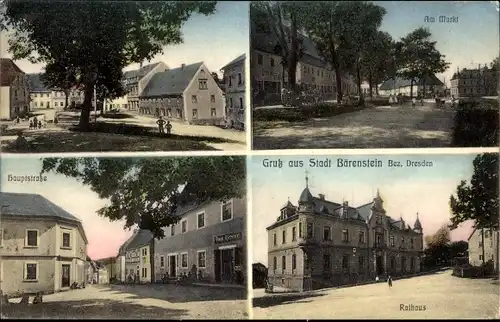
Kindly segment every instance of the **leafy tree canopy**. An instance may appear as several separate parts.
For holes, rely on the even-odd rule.
[[[498,205],[499,201],[498,160],[498,153],[486,153],[478,155],[474,160],[473,165],[474,171],[472,177],[469,182],[464,180],[457,186],[456,195],[451,195],[450,200],[450,207],[452,212],[451,223],[451,228],[455,228],[460,224],[469,220],[474,220],[476,228],[499,228],[499,209]]]
[[[240,156],[218,157],[210,157],[124,158],[44,158],[41,173],[52,172],[76,179],[89,187],[98,194],[99,198],[109,200],[109,204],[98,211],[99,215],[112,221],[125,220],[125,229],[137,224],[142,228],[151,230],[155,237],[160,238],[164,237],[163,228],[177,222],[179,218],[175,215],[177,208],[197,202],[243,197],[246,192],[245,157]]]
[[[106,79],[100,85],[107,87],[110,95],[116,94],[120,87],[116,86],[122,75],[122,69],[129,64],[150,60],[158,54],[163,52],[164,46],[183,43],[181,28],[194,12],[207,15],[215,13],[216,1],[59,1],[56,5],[49,1],[26,1],[4,0],[4,13],[1,20],[2,28],[10,30],[9,49],[15,59],[27,59],[33,62],[62,65],[64,69],[70,68],[77,77],[76,82],[85,86],[85,96],[80,126],[84,129],[88,128],[90,106],[93,89],[98,77]]]
[[[443,225],[437,230],[435,234],[426,236],[425,239],[426,244],[428,248],[439,247],[449,245],[450,241],[450,230],[448,226],[449,225]]]

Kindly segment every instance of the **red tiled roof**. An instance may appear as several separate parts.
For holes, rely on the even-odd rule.
[[[14,63],[12,59],[6,58],[0,58],[0,85],[3,86],[10,86],[14,80],[17,75],[15,75],[20,73],[23,74],[25,73]]]

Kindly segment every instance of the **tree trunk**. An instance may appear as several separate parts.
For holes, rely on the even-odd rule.
[[[294,94],[296,94],[296,73],[298,49],[297,30],[297,24],[296,17],[292,14],[291,21],[291,46],[290,51],[287,62],[288,68],[288,83],[289,89],[293,91]]]
[[[89,131],[90,129],[90,113],[92,106],[93,92],[94,85],[91,81],[87,81],[84,86],[84,101],[83,101],[81,114],[80,116],[79,127],[81,131]]]
[[[482,263],[484,267],[485,264],[485,255],[484,238],[484,229],[481,229],[481,240],[482,248],[481,246],[482,250]]]
[[[410,88],[410,99],[413,99],[413,87],[414,81],[415,80],[411,79]]]
[[[358,105],[360,106],[364,105],[364,97],[361,86],[361,73],[359,63],[358,61],[356,64],[356,79],[359,95],[359,100]]]
[[[69,104],[68,105],[69,97],[69,91],[67,90],[63,92],[65,93],[65,105],[64,109],[67,109]]]
[[[282,67],[282,88],[284,88],[285,80],[285,65],[283,62]]]
[[[426,93],[426,78],[425,75],[422,81],[423,89],[422,99],[423,97],[425,100],[426,95],[425,97]]]
[[[379,90],[378,86],[379,82],[378,77],[375,77],[375,91],[377,96],[379,96]]]
[[[373,99],[373,88],[372,84],[373,82],[372,73],[370,70],[369,75],[369,89],[370,99]]]
[[[339,104],[341,103],[343,98],[342,87],[342,83],[341,72],[339,64],[335,64],[334,67],[335,72],[337,95],[337,104]]]

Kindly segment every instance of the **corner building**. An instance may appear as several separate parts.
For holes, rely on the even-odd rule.
[[[370,202],[358,207],[349,206],[347,202],[339,203],[326,200],[324,195],[313,197],[308,187],[306,177],[306,188],[302,191],[296,207],[289,200],[281,209],[281,213],[276,222],[268,228],[268,242],[269,284],[297,291],[306,291],[326,287],[354,284],[379,277],[408,275],[420,272],[420,259],[423,252],[423,240],[422,227],[417,216],[413,229],[402,219],[395,220],[388,216],[383,206],[383,201],[378,191],[376,197]]]

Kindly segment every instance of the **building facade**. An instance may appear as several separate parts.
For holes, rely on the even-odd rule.
[[[497,65],[490,68],[486,66],[481,67],[480,64],[477,69],[466,69],[458,70],[453,76],[451,80],[451,95],[458,97],[470,97],[493,96],[498,96],[499,91],[498,72]]]
[[[169,70],[169,67],[165,63],[161,62],[150,64],[142,66],[138,69],[125,72],[123,74],[125,86],[127,91],[127,106],[129,110],[135,111],[139,111],[139,97],[153,76],[154,75],[159,72],[164,72]],[[118,104],[116,101],[112,104]]]
[[[153,282],[153,274],[154,262],[153,260],[154,248],[153,234],[148,230],[140,229],[127,246],[125,252],[125,281],[128,283],[149,283]]]
[[[498,267],[500,255],[499,246],[499,232],[492,229],[474,229],[474,230],[468,239],[469,248],[469,263],[474,266],[480,266],[491,261],[493,263],[494,267],[498,272]]]
[[[61,90],[53,88],[49,88],[41,81],[41,74],[28,74],[27,77],[29,86],[30,100],[30,110],[48,108],[59,110],[63,110],[66,106],[66,93]],[[68,96],[67,101],[68,108],[75,107],[83,103],[84,97],[83,91],[76,89],[72,89],[67,91]]]
[[[319,288],[350,284],[374,279],[377,276],[397,276],[420,272],[420,260],[423,250],[423,241],[422,228],[417,216],[413,230],[401,218],[396,221],[387,215],[383,206],[383,201],[378,192],[373,201],[359,207],[349,206],[347,202],[339,203],[326,200],[324,195],[313,197],[306,183],[306,187],[301,194],[297,206],[289,202],[284,205],[276,222],[268,228],[268,269],[269,283],[295,291],[305,291]]]
[[[127,248],[129,244],[130,244],[137,234],[139,230],[135,229],[133,233],[125,242],[119,249],[118,253],[115,259],[116,267],[116,277],[118,281],[122,282],[126,282],[127,273],[126,266],[126,258]]]
[[[203,62],[199,62],[191,65],[181,65],[181,67],[154,74],[140,96],[139,110],[141,114],[160,116],[166,116],[167,118],[186,122],[190,124],[203,124],[216,125],[224,123],[225,114],[224,107],[225,103],[223,93],[210,72]]]
[[[155,240],[155,280],[158,281],[164,278],[174,278],[185,275],[198,280],[215,283],[243,284],[247,277],[246,268],[246,198],[240,199],[231,199],[224,202],[212,201],[191,204],[178,210],[177,214],[180,218],[178,223],[165,228],[165,239]]]
[[[245,68],[246,54],[243,54],[225,66],[221,68],[224,76],[225,102],[225,110],[227,121],[230,126],[241,130],[245,130],[245,112],[246,108],[245,93],[246,93],[245,86]]]
[[[1,260],[0,264],[1,278],[1,289],[3,293],[14,296],[23,293],[35,293],[39,292],[50,293],[68,289],[74,283],[85,284],[86,280],[85,263],[87,258],[86,253],[88,242],[81,221],[61,208],[40,195],[17,193],[0,193],[0,199],[2,207],[0,250]]]
[[[427,98],[434,98],[435,95],[444,95],[446,87],[445,84],[434,75],[426,76],[425,80],[423,79],[417,80],[412,83],[410,80],[397,77],[394,79],[389,79],[385,81],[380,85],[379,90],[379,94],[383,96],[396,95],[400,94],[404,96],[408,96],[412,93],[414,97],[420,97],[424,96]]]
[[[16,65],[12,59],[6,58],[1,58],[0,63],[0,119],[5,120],[11,120],[17,117],[22,117],[29,112],[29,90],[27,77],[25,73]]]

